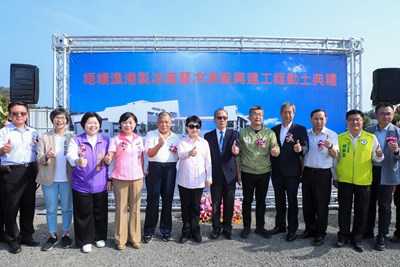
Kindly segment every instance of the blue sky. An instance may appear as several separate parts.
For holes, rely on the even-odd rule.
[[[363,110],[371,109],[370,93],[372,86],[372,73],[376,68],[400,67],[400,54],[398,50],[400,42],[400,1],[396,0],[373,1],[369,0],[301,1],[289,0],[285,1],[259,0],[241,1],[237,0],[169,1],[131,0],[115,1],[73,0],[65,1],[43,0],[15,0],[2,2],[2,27],[0,27],[0,85],[9,87],[9,64],[14,63],[23,63],[37,65],[40,70],[40,92],[39,105],[52,106],[53,52],[51,46],[51,35],[56,34],[79,35],[91,36],[102,35],[116,36],[121,35],[169,35],[254,36],[334,38],[364,38],[364,51],[362,58]]]

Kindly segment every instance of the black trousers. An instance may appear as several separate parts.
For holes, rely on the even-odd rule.
[[[191,189],[183,187],[178,185],[180,195],[181,209],[183,224],[182,231],[182,235],[189,237],[191,233],[192,235],[196,235],[200,234],[200,228],[199,224],[200,218],[200,205],[201,197],[203,192],[203,188],[199,188]]]
[[[369,202],[370,194],[370,186],[364,186],[351,184],[347,183],[339,182],[338,191],[339,212],[338,215],[339,228],[338,237],[341,240],[345,241],[350,239],[352,242],[359,243],[362,241],[363,235],[365,230],[368,213]],[[352,231],[350,231],[351,221],[351,215],[353,204],[353,196],[354,198],[354,211],[353,226]]]
[[[231,232],[232,226],[232,219],[234,210],[235,192],[236,185],[235,181],[229,184],[226,182],[225,177],[223,177],[224,181],[223,181],[222,185],[216,185],[212,184],[211,187],[212,209],[212,225],[214,231],[219,231],[222,225],[224,231]],[[223,201],[223,220],[221,224],[220,220],[221,214],[221,209],[222,199]]]
[[[400,238],[400,185],[397,185],[395,189],[395,191],[393,195],[393,201],[396,207],[396,218],[395,229],[396,229],[394,233],[395,236]]]
[[[255,194],[256,204],[256,228],[264,228],[265,224],[265,212],[266,208],[265,203],[265,199],[267,194],[270,177],[270,172],[262,174],[254,174],[243,172],[241,172],[242,179],[243,193],[242,212],[243,220],[243,224],[244,228],[250,228],[251,224],[251,208],[254,194]]]
[[[107,240],[108,208],[108,195],[106,191],[93,194],[82,193],[72,189],[73,197],[73,212],[74,222],[75,240],[77,247],[81,247],[87,244],[91,244],[95,241],[103,240]]]
[[[31,239],[34,232],[34,228],[33,224],[35,208],[35,199],[36,185],[35,178],[36,180],[37,170],[35,165],[31,165],[27,168],[22,165],[17,167],[11,167],[11,173],[3,172],[0,173],[1,190],[1,195],[2,211],[5,231],[4,236],[6,242],[25,240],[27,241]],[[20,231],[18,228],[17,221],[18,210],[20,213]]]
[[[305,224],[305,231],[318,236],[325,236],[328,223],[329,205],[331,194],[331,182],[332,176],[331,169],[317,169],[305,167],[303,172],[302,187],[303,213]]]
[[[376,212],[377,202],[379,207],[378,216],[378,236],[383,237],[388,236],[391,219],[391,211],[392,197],[394,186],[392,185],[381,185],[381,167],[375,166],[373,168],[373,181],[371,187],[370,199],[369,204],[368,214],[366,228],[365,232],[374,232],[376,217]]]
[[[287,196],[288,208],[288,232],[296,232],[298,228],[298,201],[297,199],[298,189],[300,181],[300,177],[293,177],[274,175],[272,179],[275,195],[276,215],[275,222],[275,226],[281,228],[286,228],[286,198]]]

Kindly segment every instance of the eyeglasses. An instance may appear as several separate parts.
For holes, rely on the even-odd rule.
[[[200,125],[196,125],[190,124],[188,126],[189,129],[195,129],[193,128],[199,129],[202,127]]]
[[[391,116],[392,114],[392,112],[380,112],[377,114],[384,116]]]
[[[11,112],[11,115],[15,117],[17,117],[19,115],[23,116],[27,115],[27,112]]]
[[[364,120],[361,118],[348,118],[347,120],[351,122],[360,122]]]
[[[229,118],[224,116],[223,116],[220,116],[216,117],[216,119],[221,120],[226,120]]]
[[[252,113],[251,115],[255,117],[263,117],[263,114],[261,113]]]

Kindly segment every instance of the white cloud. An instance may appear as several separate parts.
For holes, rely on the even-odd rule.
[[[293,67],[289,67],[288,70],[290,72],[298,73],[301,72],[306,72],[306,69],[304,65],[303,64],[299,64],[299,65]]]
[[[269,118],[265,120],[264,119],[264,124],[267,125],[276,125],[280,124],[280,122],[278,118]]]

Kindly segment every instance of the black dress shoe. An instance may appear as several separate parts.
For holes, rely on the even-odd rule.
[[[311,232],[305,231],[302,233],[303,234],[296,236],[301,239],[306,239],[311,237],[315,237],[315,235],[310,233]]]
[[[17,241],[13,241],[9,243],[9,249],[8,251],[13,254],[17,254],[17,253],[21,252],[21,246]]]
[[[274,227],[273,229],[268,231],[270,233],[268,234],[272,234],[285,233],[286,232],[286,228],[284,227]]]
[[[245,227],[242,231],[241,233],[241,237],[244,238],[248,238],[250,234],[250,228]]]
[[[199,234],[193,235],[193,238],[195,242],[200,243],[202,242],[202,237],[200,233]]]
[[[295,240],[296,238],[296,233],[294,232],[288,232],[287,236],[286,237],[286,241],[291,242]]]
[[[31,247],[36,247],[40,245],[40,242],[33,239],[29,239],[31,240],[21,240],[21,244],[24,245]]]
[[[361,243],[356,242],[352,242],[353,247],[357,252],[362,253],[364,250],[361,244]]]
[[[314,239],[313,244],[313,245],[318,246],[319,246],[323,245],[324,241],[324,238],[322,236],[318,236]]]
[[[378,237],[374,246],[374,249],[380,251],[381,251],[385,250],[386,246],[386,238],[384,237]]]
[[[264,228],[256,228],[254,232],[259,235],[263,237],[264,238],[268,239],[271,238],[271,234]]]
[[[180,243],[182,243],[182,244],[187,242],[190,238],[190,235],[181,235],[180,239]]]
[[[217,239],[219,236],[219,232],[212,231],[210,235],[210,239]]]
[[[224,229],[223,234],[227,240],[231,240],[232,239],[232,235],[231,231],[225,231]]]

